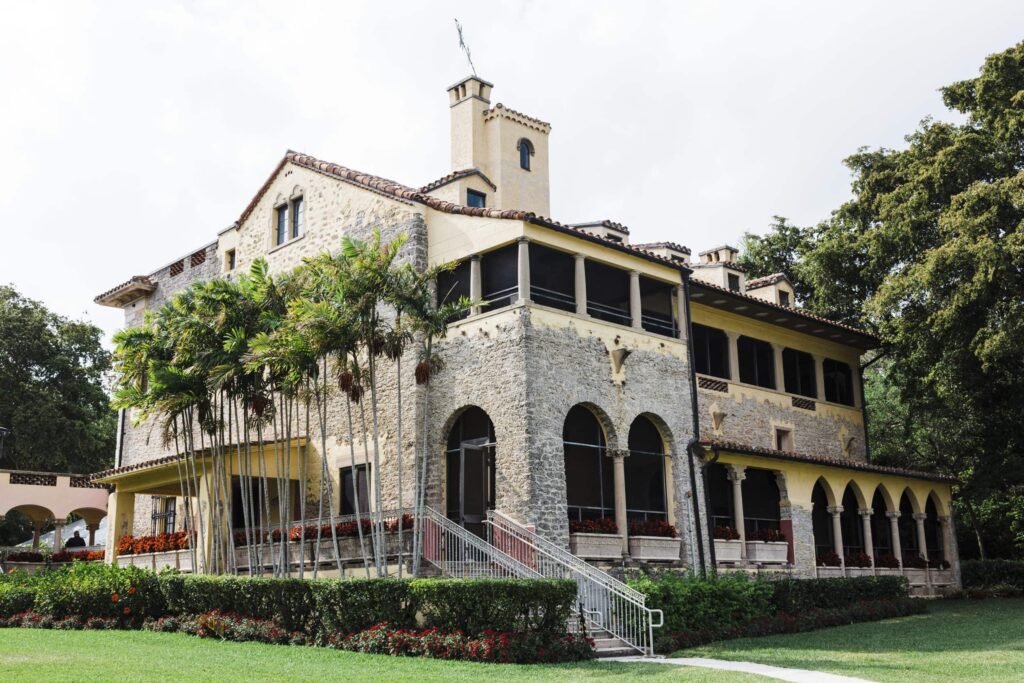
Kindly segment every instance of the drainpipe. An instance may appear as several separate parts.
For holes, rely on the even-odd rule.
[[[710,493],[707,483],[707,467],[718,462],[720,454],[718,446],[712,446],[713,455],[711,459],[702,463],[701,471],[702,481],[704,488],[704,493],[705,507],[706,511],[710,511],[711,507]],[[714,546],[714,534],[713,519],[709,512],[706,520],[709,543],[709,551],[711,567],[713,572],[717,573],[717,567]]]
[[[694,462],[694,457],[699,448],[699,423],[697,385],[694,367],[694,356],[692,344],[692,318],[690,310],[689,283],[688,273],[682,272],[682,278],[684,302],[687,330],[687,350],[689,370],[692,423],[693,434],[687,445],[686,449],[691,489],[691,498],[693,509],[693,527],[695,533],[701,578],[707,578],[707,569],[703,545],[703,539],[701,529],[701,517],[697,492],[697,483]],[[702,465],[702,479],[704,483],[705,499],[707,490],[706,478]],[[714,565],[714,555],[713,542],[710,547],[712,567]],[[709,509],[705,500],[706,510]]]

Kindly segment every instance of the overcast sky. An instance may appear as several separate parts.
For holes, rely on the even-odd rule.
[[[88,318],[111,333],[122,324],[121,312],[92,304],[92,297],[136,274],[145,274],[214,239],[218,230],[231,225],[288,148],[416,186],[449,172],[449,113],[445,88],[469,73],[451,19],[462,20],[478,74],[496,85],[491,99],[550,122],[552,217],[565,223],[607,218],[629,225],[634,241],[674,240],[698,251],[765,228],[775,213],[807,225],[825,217],[849,194],[849,176],[841,160],[862,145],[896,147],[925,115],[948,119],[937,88],[975,75],[984,57],[1024,39],[1024,2],[477,2],[32,2],[0,0],[0,279],[63,314]]]

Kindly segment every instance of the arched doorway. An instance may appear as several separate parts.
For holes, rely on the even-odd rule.
[[[637,417],[631,425],[628,440],[630,455],[625,459],[624,468],[626,491],[627,517],[630,522],[653,520],[668,521],[666,482],[666,457],[664,441],[658,429],[649,418],[642,415]]]
[[[877,564],[879,558],[895,555],[892,543],[890,522],[886,514],[889,510],[880,488],[874,494],[871,507],[873,511],[871,523],[872,527],[872,536],[874,556]]]
[[[905,564],[911,563],[913,559],[919,556],[918,538],[914,516],[915,510],[907,491],[903,492],[900,501],[900,516],[898,522],[902,557]]]
[[[847,557],[864,552],[864,538],[862,521],[859,512],[860,506],[858,497],[851,482],[845,489],[841,504],[843,508],[841,515],[841,522],[844,556]]]
[[[927,556],[928,561],[933,567],[944,560],[944,541],[939,522],[938,517],[937,507],[932,496],[929,495],[926,503],[925,510],[926,516],[924,522]]]
[[[828,509],[831,504],[829,497],[820,479],[815,485],[812,492],[812,526],[815,545],[816,557],[820,558],[824,555],[835,552],[835,544],[833,534],[832,516]]]
[[[606,457],[607,441],[603,428],[592,411],[581,405],[577,405],[570,409],[563,426],[563,439],[565,474],[568,517],[571,522],[575,521],[615,517],[614,498],[613,466],[610,458]]]
[[[460,415],[449,432],[446,455],[446,516],[473,533],[483,537],[485,533],[486,512],[495,508],[495,451],[496,441],[492,422],[483,410],[475,406],[467,409]]]
[[[746,468],[742,489],[744,513],[744,531],[746,539],[755,540],[761,530],[770,529],[779,532],[781,519],[780,510],[780,494],[775,471],[753,468]]]

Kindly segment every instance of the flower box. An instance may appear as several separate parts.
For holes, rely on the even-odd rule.
[[[678,561],[680,557],[681,540],[677,538],[654,536],[630,536],[628,540],[629,552],[632,559],[639,560],[672,561]]]
[[[931,570],[931,581],[933,585],[954,585],[954,580],[953,571],[950,569],[937,569],[935,570]]]
[[[715,539],[714,542],[716,563],[727,562],[737,563],[741,561],[742,557],[742,541],[738,540]]]
[[[870,567],[851,567],[849,566],[846,568],[848,577],[858,577],[875,576],[875,570]]]
[[[928,582],[928,569],[918,569],[908,568],[904,567],[904,574],[911,585],[926,585]]]
[[[613,534],[581,533],[570,533],[570,551],[579,557],[590,559],[611,559],[616,560],[622,558],[622,551],[623,539],[621,535]]]
[[[900,576],[902,573],[900,569],[898,568],[876,567],[876,575],[881,576]]]
[[[747,561],[769,564],[785,564],[788,560],[788,543],[784,541],[778,542],[746,541]]]
[[[817,566],[817,578],[842,578],[844,574],[842,567],[826,566]]]

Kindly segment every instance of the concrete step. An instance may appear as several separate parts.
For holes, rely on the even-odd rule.
[[[640,654],[636,649],[629,647],[623,647],[625,648],[603,649],[595,649],[595,655],[597,658],[626,657],[639,656]]]

